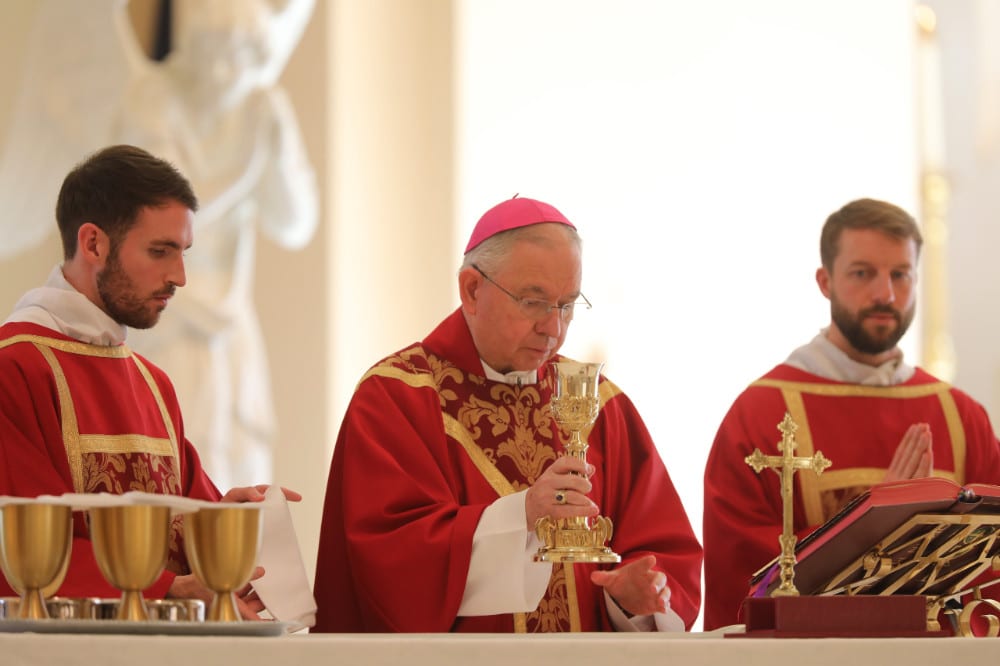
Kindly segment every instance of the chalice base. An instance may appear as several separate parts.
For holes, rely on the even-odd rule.
[[[206,618],[208,621],[219,622],[241,622],[243,621],[236,604],[234,592],[216,592],[214,597],[210,605]]]
[[[545,562],[616,563],[621,561],[621,557],[604,544],[609,540],[612,533],[612,524],[609,518],[598,516],[592,526],[584,518],[554,520],[547,516],[537,520],[536,533],[542,544],[534,556],[534,561]]]
[[[534,561],[543,562],[595,563],[617,563],[621,561],[620,556],[607,547],[593,548],[594,547],[578,548],[567,547],[561,548],[549,548],[542,546],[533,557]]]

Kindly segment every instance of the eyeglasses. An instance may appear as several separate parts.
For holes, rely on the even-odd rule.
[[[524,316],[533,321],[540,321],[546,319],[553,310],[558,310],[561,320],[565,322],[572,320],[576,306],[582,306],[589,310],[592,306],[588,299],[580,292],[579,296],[583,299],[582,303],[553,304],[544,300],[534,298],[517,296],[500,285],[491,278],[475,264],[470,265],[485,279],[512,299],[518,306]]]

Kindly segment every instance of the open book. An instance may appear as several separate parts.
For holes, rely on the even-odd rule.
[[[945,478],[932,477],[921,479],[878,484],[846,505],[842,511],[797,544],[794,582],[801,595],[922,595],[944,599],[968,592],[1000,553],[1000,486],[969,484],[963,487]],[[776,559],[753,577],[751,596],[766,596],[781,583]]]

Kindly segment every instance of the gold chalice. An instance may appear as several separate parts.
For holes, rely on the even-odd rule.
[[[97,562],[107,581],[123,593],[115,616],[117,620],[145,621],[150,618],[141,592],[152,585],[164,569],[168,557],[171,510],[168,506],[135,504],[92,508],[88,510],[89,514],[91,538]]]
[[[49,617],[45,601],[45,593],[57,590],[66,574],[72,542],[72,510],[71,506],[27,502],[7,504],[0,508],[0,564],[8,581],[20,596],[18,617],[22,619],[44,619]]]
[[[602,363],[584,363],[572,361],[561,361],[553,364],[556,382],[554,396],[551,402],[552,417],[561,428],[570,432],[570,438],[564,447],[567,454],[586,462],[587,443],[581,436],[581,431],[592,425],[597,418],[600,406],[598,388]],[[619,562],[621,557],[605,545],[611,537],[613,529],[611,519],[601,516],[591,519],[584,516],[554,519],[547,515],[537,521],[535,528],[542,545],[534,556],[535,561],[560,562]]]
[[[245,504],[230,504],[220,503],[214,507],[201,509],[184,517],[185,549],[189,563],[195,575],[214,595],[207,614],[208,621],[242,622],[236,603],[234,592],[247,584],[253,572],[259,548],[261,535],[261,511],[259,507],[251,507]]]

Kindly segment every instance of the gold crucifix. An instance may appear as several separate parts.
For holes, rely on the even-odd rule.
[[[795,596],[799,594],[794,585],[795,545],[797,539],[793,530],[793,475],[797,469],[811,469],[818,475],[832,464],[819,450],[811,457],[795,457],[794,453],[796,445],[794,434],[798,427],[787,411],[784,418],[777,428],[782,434],[782,440],[776,445],[782,456],[768,456],[763,454],[759,448],[755,448],[752,454],[745,458],[745,462],[759,474],[765,467],[770,468],[780,475],[783,512],[783,527],[779,542],[781,546],[780,564],[781,580],[779,587],[770,596]]]

